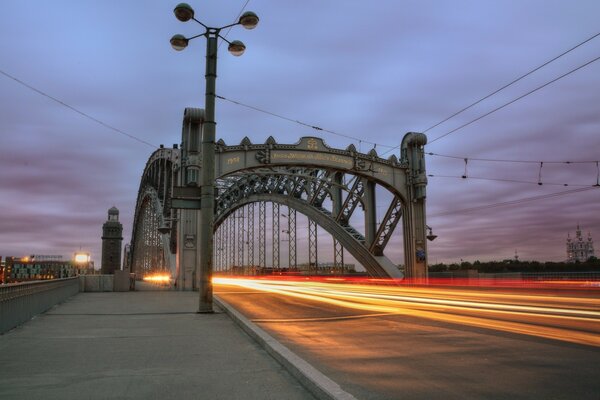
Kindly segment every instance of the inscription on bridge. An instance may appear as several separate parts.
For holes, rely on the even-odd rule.
[[[271,151],[271,162],[278,162],[301,161],[309,162],[314,161],[331,163],[346,168],[351,169],[353,165],[353,159],[349,157],[332,154],[316,153],[301,151]]]
[[[240,157],[238,156],[236,157],[232,157],[227,159],[226,161],[228,165],[236,164],[240,162]]]

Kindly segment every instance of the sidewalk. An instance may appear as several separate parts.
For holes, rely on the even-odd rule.
[[[285,370],[248,336],[224,313],[196,314],[198,296],[196,292],[150,291],[137,292],[80,293],[58,306],[0,337],[0,399],[217,399],[314,399],[311,395]]]

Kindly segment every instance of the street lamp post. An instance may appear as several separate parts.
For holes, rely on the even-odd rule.
[[[221,30],[237,25],[241,25],[247,29],[253,29],[257,26],[259,19],[255,13],[248,11],[241,15],[238,22],[218,28],[209,27],[194,17],[194,11],[191,6],[185,3],[179,3],[173,11],[177,19],[183,22],[194,20],[205,28],[204,33],[188,38],[181,35],[174,35],[169,42],[175,50],[180,51],[187,47],[189,40],[202,36],[207,37],[206,68],[205,78],[206,82],[205,95],[205,115],[202,132],[202,174],[200,194],[201,198],[200,220],[201,226],[198,247],[202,251],[198,273],[199,277],[199,313],[213,313],[212,273],[213,267],[213,243],[215,171],[214,172],[216,127],[215,116],[215,101],[217,58],[217,42],[219,37],[229,43],[228,50],[233,56],[241,56],[245,50],[245,45],[240,41],[230,41],[220,35]]]

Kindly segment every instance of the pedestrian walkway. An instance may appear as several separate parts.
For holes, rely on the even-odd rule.
[[[248,336],[224,313],[197,314],[198,293],[192,292],[156,291],[148,292],[81,293],[21,326],[0,336],[0,399],[7,399],[227,399],[314,399],[311,395],[285,370]]]

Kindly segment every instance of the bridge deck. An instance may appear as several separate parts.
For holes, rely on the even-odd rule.
[[[109,398],[130,399],[202,398],[221,399],[312,399],[311,395],[261,348],[247,336],[224,314],[196,314],[198,295],[192,292],[148,292],[102,293],[80,293],[61,305],[0,337],[0,398],[47,399],[105,399]]]

